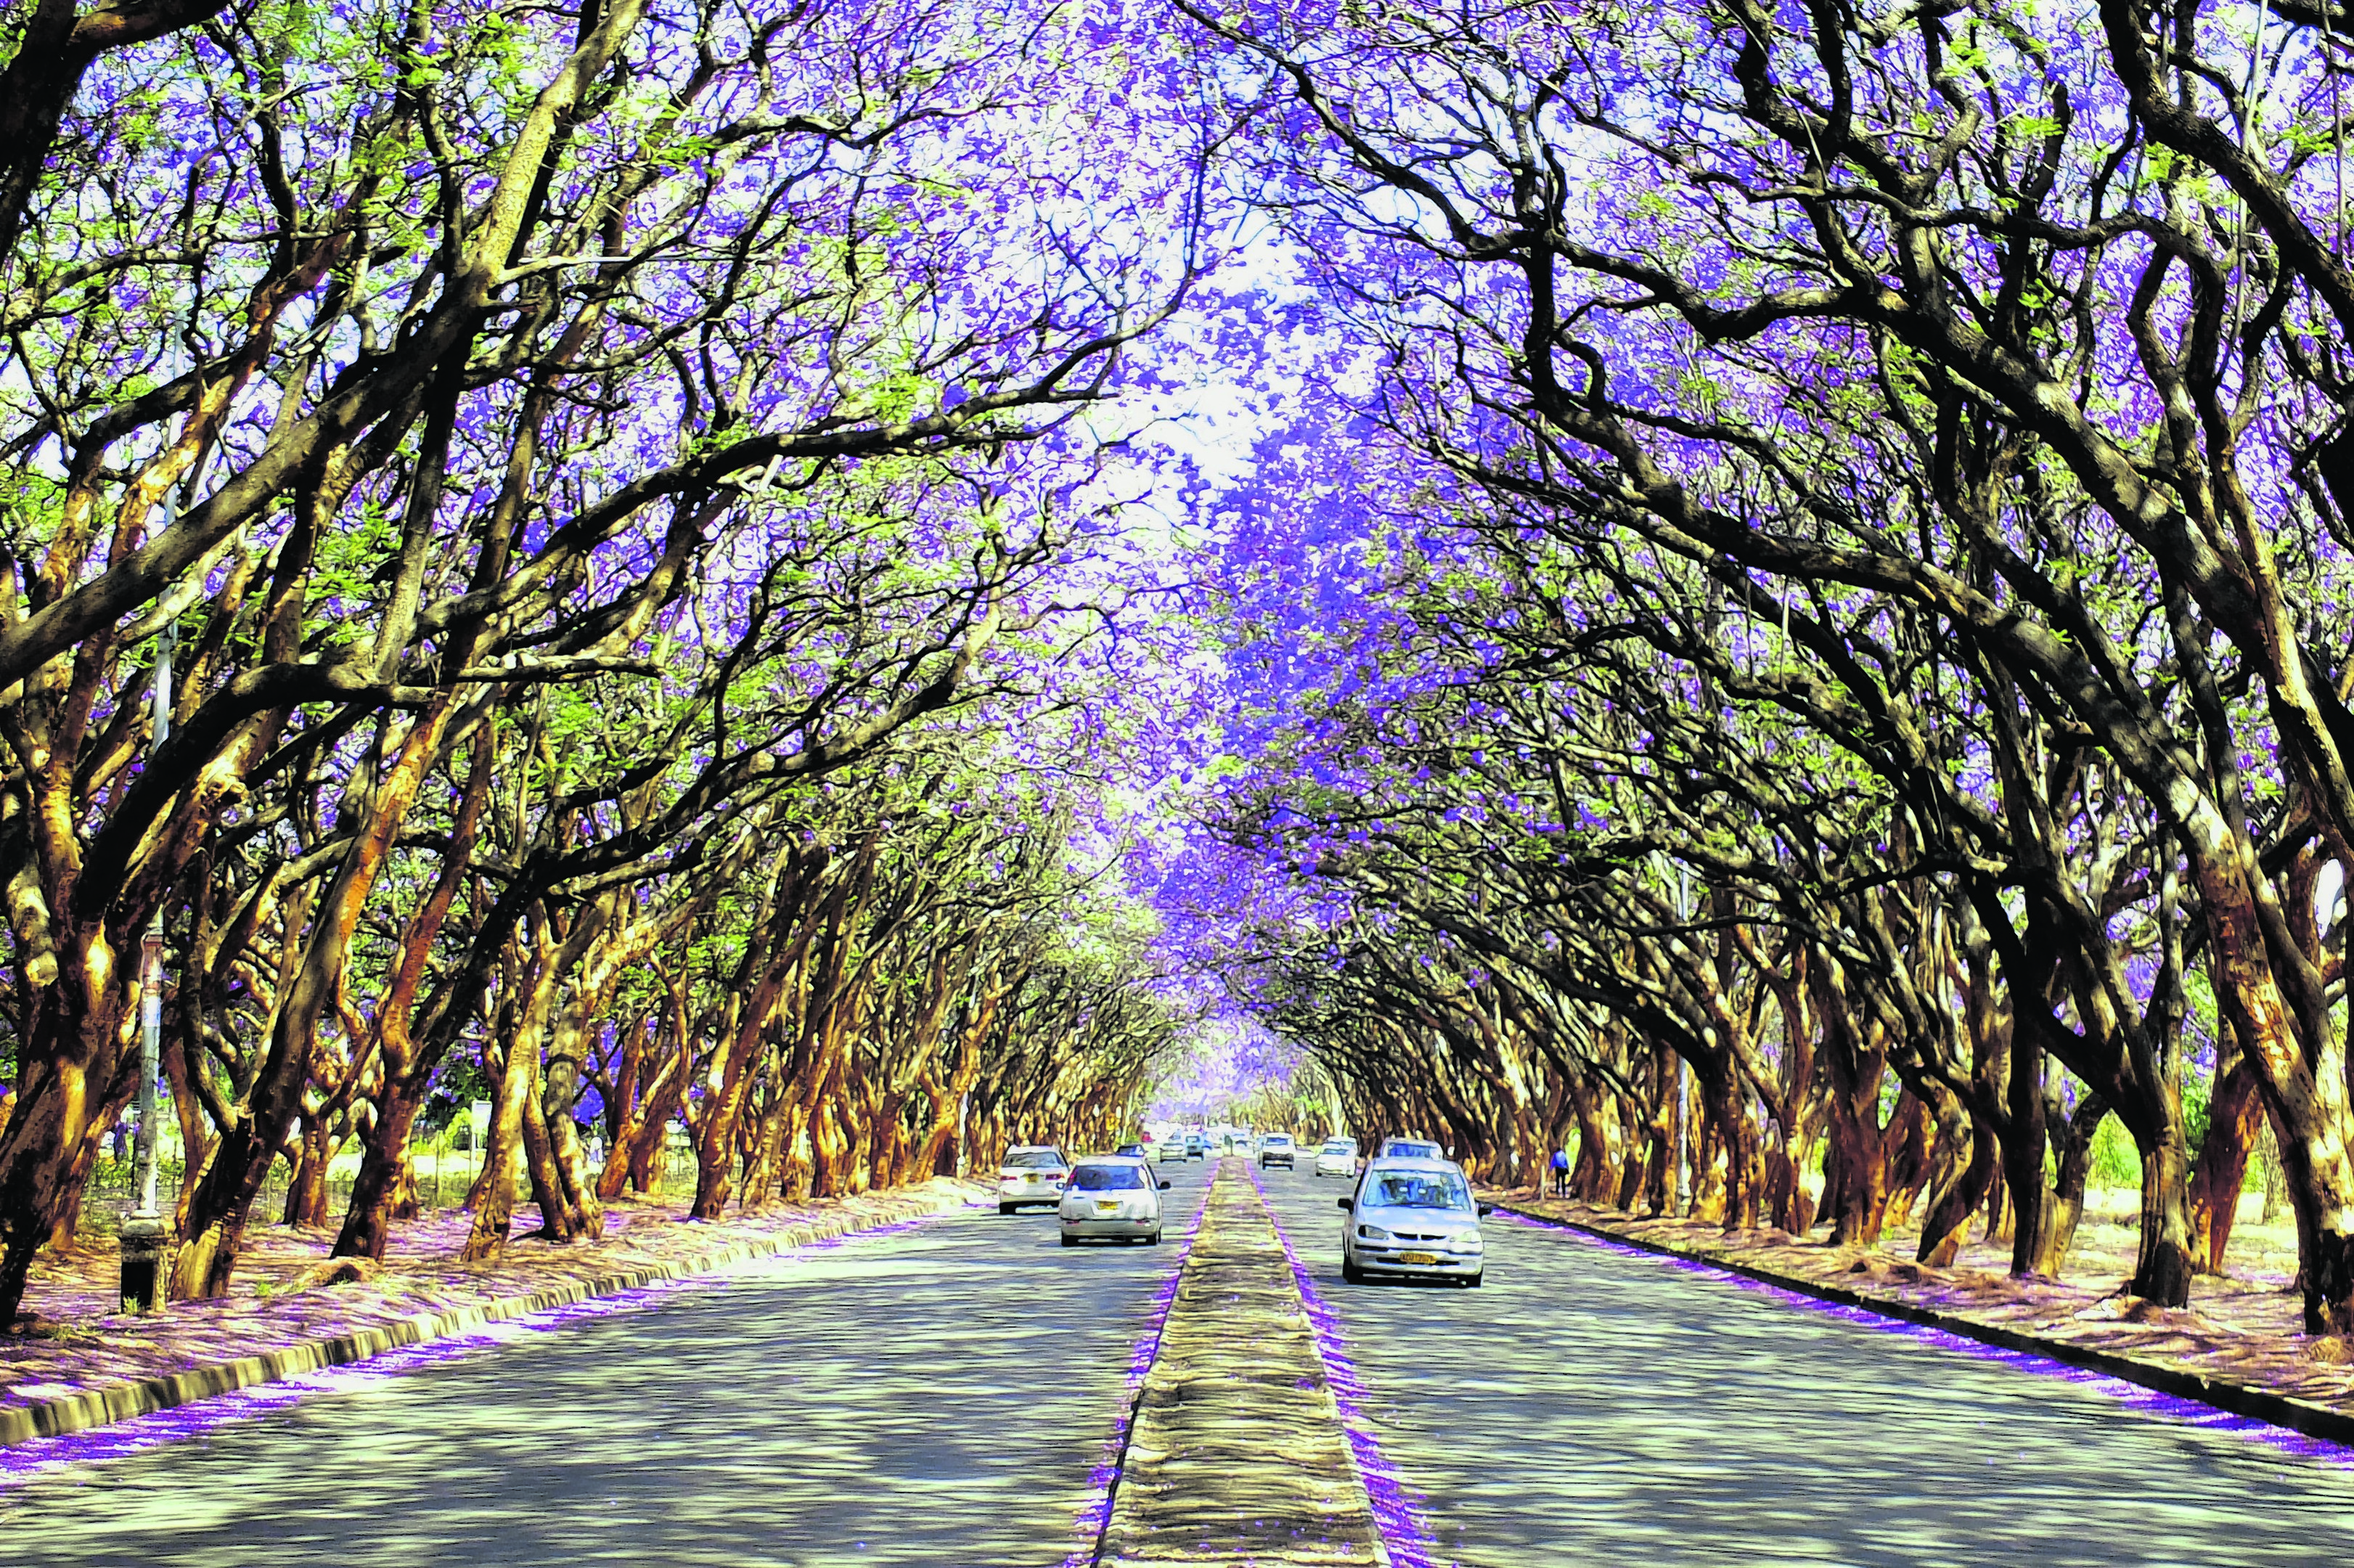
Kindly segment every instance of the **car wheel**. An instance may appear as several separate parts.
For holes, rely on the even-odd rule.
[[[1344,1282],[1353,1285],[1360,1285],[1365,1283],[1365,1275],[1363,1270],[1352,1259],[1344,1255],[1341,1271]]]
[[[1484,1273],[1463,1277],[1460,1285],[1466,1288],[1477,1288],[1482,1287]]]
[[[1062,1245],[1066,1247],[1071,1247],[1078,1245],[1078,1238],[1072,1234],[1066,1233],[1061,1234],[1059,1239]]]
[[[1146,1244],[1151,1245],[1158,1245],[1161,1244],[1161,1232],[1156,1231],[1145,1238]]]
[[[1011,1203],[1000,1202],[999,1209],[1001,1215],[1013,1215],[1016,1211],[1016,1205]]]

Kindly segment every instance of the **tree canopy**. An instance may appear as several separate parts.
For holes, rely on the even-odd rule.
[[[693,1142],[697,1210],[920,1178],[1011,1138],[1108,1139],[1205,1074],[1302,1126],[1443,1133],[1488,1180],[1524,1180],[1570,1140],[1584,1197],[1866,1243],[1916,1222],[1923,1260],[1950,1259],[1978,1215],[2006,1217],[2019,1274],[2063,1266],[2097,1129],[2114,1116],[2140,1167],[2139,1295],[2177,1305],[2222,1260],[2247,1160],[2270,1141],[2297,1223],[2307,1330],[2354,1333],[2354,1109],[2343,959],[2354,839],[2354,458],[2343,140],[2354,18],[2334,4],[1523,4],[1455,6],[949,0],[914,9],[633,0],[512,7],[197,4],[21,7],[4,23],[0,382],[0,853],[11,942],[0,1028],[0,1318],[41,1246],[68,1239],[103,1139],[137,1087],[141,934],[162,919],[165,1072],[186,1142],[175,1291],[220,1294],[270,1171],[292,1170],[290,1214],[325,1224],[324,1168],[355,1141],[364,1152],[337,1246],[371,1255],[413,1195],[409,1138],[461,1087],[493,1102],[486,1173],[521,1159],[547,1234],[591,1234],[674,1125]],[[516,1194],[485,1176],[469,1252],[504,1245]]]

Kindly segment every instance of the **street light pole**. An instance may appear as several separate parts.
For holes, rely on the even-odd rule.
[[[160,1302],[159,1278],[164,1250],[164,1229],[157,1211],[156,1083],[160,1069],[164,930],[164,916],[160,902],[142,939],[140,972],[142,1022],[134,1166],[136,1206],[121,1229],[121,1299],[124,1310],[154,1312]],[[159,634],[151,693],[152,762],[169,736],[173,702],[173,661],[177,633],[168,620]]]

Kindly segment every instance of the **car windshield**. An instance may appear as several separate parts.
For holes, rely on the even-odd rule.
[[[1474,1205],[1465,1179],[1452,1171],[1398,1171],[1382,1172],[1375,1178],[1368,1206],[1471,1211]]]
[[[1072,1190],[1081,1192],[1109,1192],[1144,1189],[1147,1185],[1145,1175],[1140,1167],[1126,1164],[1080,1165],[1075,1171],[1070,1185]]]
[[[1057,1153],[1050,1150],[1013,1150],[1006,1158],[1004,1164],[1007,1169],[1060,1169],[1064,1162]]]
[[[1354,1146],[1352,1142],[1341,1139],[1327,1141],[1322,1147],[1320,1152],[1328,1154],[1343,1155],[1354,1153]]]

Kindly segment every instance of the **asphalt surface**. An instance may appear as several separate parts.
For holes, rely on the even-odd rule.
[[[1267,1171],[1263,1186],[1354,1358],[1371,1427],[1420,1518],[1428,1560],[1480,1568],[1598,1563],[2319,1564],[2354,1554],[2354,1457],[2297,1438],[2205,1426],[2067,1379],[1903,1330],[1856,1323],[1647,1256],[1617,1253],[1581,1236],[1490,1219],[1484,1287],[1343,1284],[1339,1274],[1344,1180],[1314,1176]]]
[[[37,1467],[0,1483],[0,1559],[12,1564],[351,1565],[629,1563],[755,1568],[875,1563],[1054,1568],[1078,1546],[1134,1355],[1204,1191],[1204,1163],[1171,1167],[1164,1245],[1062,1249],[1050,1213],[975,1211],[790,1258],[746,1265],[635,1309],[592,1317],[393,1375],[355,1375],[277,1410],[207,1423],[200,1407],[183,1414],[189,1436],[119,1457]]]

